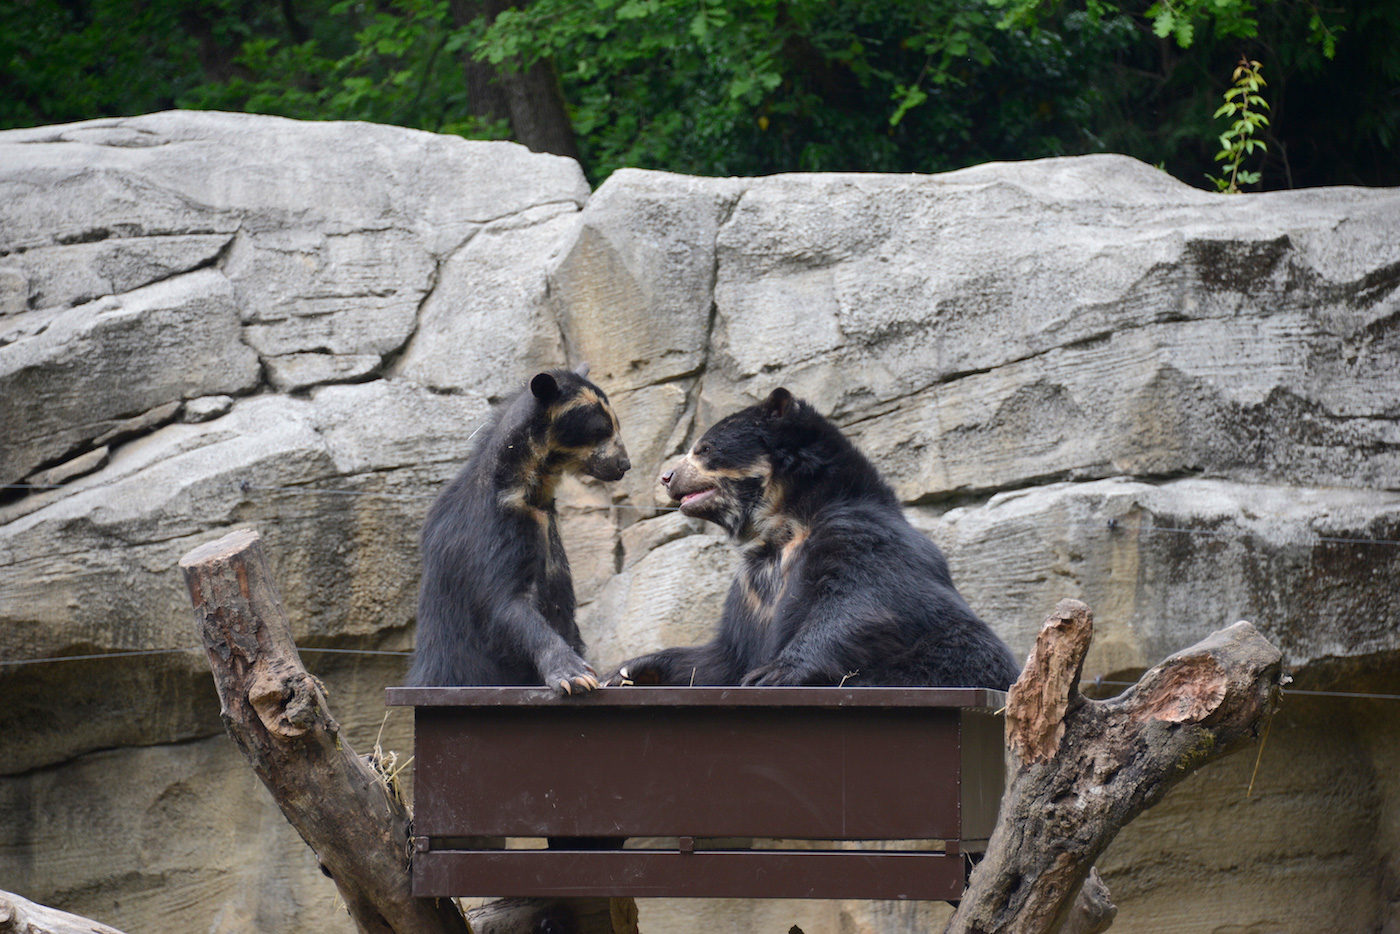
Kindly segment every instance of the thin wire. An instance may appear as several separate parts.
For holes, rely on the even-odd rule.
[[[1262,754],[1267,743],[1272,723],[1273,715],[1275,711],[1270,711],[1267,718],[1264,731],[1256,757],[1256,761],[1251,776],[1246,795],[1247,798],[1252,796],[1252,792],[1260,765],[1262,761]]]
[[[286,492],[294,495],[309,494],[325,494],[406,499],[435,499],[437,494],[398,494],[369,491],[359,491],[301,487],[255,485],[241,480],[238,487],[243,491],[256,490]],[[563,509],[594,510],[627,509],[650,511],[678,511],[679,507],[653,506],[639,506],[628,504],[614,504],[605,506],[565,504]]]
[[[375,655],[398,656],[407,656],[412,654],[411,650],[381,650],[347,649],[320,647],[309,647],[297,646],[298,653],[314,652],[340,654]]]
[[[1391,694],[1348,692],[1307,690],[1280,687],[1280,693],[1287,695],[1305,695],[1312,696],[1391,700],[1400,700],[1400,694]],[[1130,687],[1134,686],[1140,682],[1113,681],[1096,678],[1091,682],[1095,687],[1102,686],[1117,686]]]
[[[0,660],[0,666],[16,666],[42,663],[172,654],[203,650],[198,645],[183,648],[139,650],[14,660]],[[337,654],[404,657],[412,654],[410,650],[384,650],[352,649],[306,646],[296,646],[298,653],[324,653]],[[1380,700],[1400,700],[1400,694],[1382,694],[1286,689],[1280,688],[1283,694]],[[1116,686],[1131,687],[1139,682],[1113,681],[1097,678],[1092,681],[1093,686]]]
[[[254,485],[245,481],[239,481],[239,487],[241,491],[255,490],[285,492],[293,495],[324,494],[402,499],[423,499],[430,500],[435,498],[435,494],[389,493],[371,491],[363,491],[341,490],[325,488]]]
[[[0,666],[16,666],[50,662],[62,662],[84,660],[92,660],[182,653],[203,650],[199,645],[191,647],[164,649],[134,650],[78,655],[71,655],[11,660],[0,660]],[[308,646],[296,646],[299,653],[319,653],[392,656],[407,656],[412,654],[410,650],[384,650],[350,649]]]
[[[1038,522],[1025,523],[1028,527],[1060,529],[1085,528],[1146,534],[1162,533],[1191,535],[1244,541],[1255,536],[1218,530],[1164,526],[1122,525],[1115,519],[1109,519],[1104,522],[1066,522],[1060,523]],[[293,495],[338,495],[407,500],[433,500],[438,494],[391,493],[328,488],[253,484],[246,480],[238,481],[239,489],[244,492],[253,490],[285,493]],[[1298,540],[1296,544],[1309,545],[1323,543],[1400,547],[1400,540],[1363,538],[1340,536],[1316,536]],[[679,511],[679,507],[613,504],[604,506],[590,505],[566,505],[562,508],[586,511],[625,509],[653,512]],[[20,484],[0,484],[0,489],[48,490],[61,488],[67,484]]]
[[[1170,533],[1235,539],[1240,540],[1257,536],[1245,534],[1233,534],[1222,530],[1196,529],[1166,526],[1126,525],[1119,524],[1116,519],[1109,519],[1103,522],[1065,522],[1061,523],[1039,522],[1024,523],[1026,527],[1062,529],[1069,528],[1086,528],[1093,529],[1106,528],[1110,531],[1116,531],[1146,533]],[[1400,540],[1373,539],[1333,536],[1318,536],[1297,540],[1298,544],[1326,543],[1333,544],[1370,544],[1392,546],[1400,546]]]
[[[172,654],[199,650],[198,647],[185,647],[187,648],[165,649],[136,650],[89,654],[34,658],[30,659],[6,660],[0,660],[0,666],[15,666],[51,662],[104,659],[108,658],[142,656],[165,654]]]
[[[1335,697],[1395,700],[1400,700],[1400,694],[1376,694],[1352,692],[1318,691],[1293,689],[1280,689],[1285,695],[1303,695]]]

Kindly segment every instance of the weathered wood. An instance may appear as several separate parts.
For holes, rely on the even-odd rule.
[[[92,920],[30,901],[12,893],[0,891],[0,934],[123,934],[116,929]]]
[[[286,613],[270,573],[256,532],[242,529],[192,551],[180,561],[195,610],[198,629],[211,664],[226,728],[289,820],[316,854],[324,872],[334,880],[349,913],[362,932],[377,934],[467,934],[470,928],[451,899],[418,899],[409,894],[409,814],[376,773],[344,743],[319,682],[304,669],[292,639]]]
[[[283,603],[270,574],[256,531],[241,530],[189,552],[180,562],[196,613],[197,626],[211,664],[226,727],[287,818],[316,854],[324,872],[334,880],[346,907],[361,931],[378,934],[469,934],[475,925],[476,934],[637,934],[637,911],[634,899],[504,899],[475,910],[470,925],[452,899],[413,898],[410,892],[408,810],[374,770],[343,741],[320,682],[305,670],[294,644]]]
[[[945,933],[1102,932],[1116,913],[1098,876],[1086,887],[1094,862],[1125,824],[1151,806],[1191,771],[1254,740],[1266,716],[1275,708],[1283,679],[1281,654],[1247,622],[1240,622],[1161,662],[1124,694],[1106,701],[1089,700],[1078,693],[1079,676],[1092,634],[1092,615],[1085,604],[1066,599],[1047,619],[1025,668],[1007,698],[1007,787],[989,847]]]

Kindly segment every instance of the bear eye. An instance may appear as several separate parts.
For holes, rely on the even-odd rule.
[[[703,456],[709,454],[713,449],[713,445],[709,442],[702,441],[701,443],[696,446],[695,453],[699,456]]]

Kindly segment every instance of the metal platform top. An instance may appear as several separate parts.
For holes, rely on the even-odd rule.
[[[940,707],[999,711],[1005,704],[1006,692],[983,688],[953,687],[717,687],[705,686],[689,687],[617,686],[561,698],[545,687],[456,686],[452,687],[390,687],[386,689],[388,706],[437,707],[538,707],[542,706],[637,707],[690,707],[735,708],[739,707],[928,708]]]

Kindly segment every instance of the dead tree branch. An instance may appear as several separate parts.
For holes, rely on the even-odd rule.
[[[123,934],[116,929],[92,920],[33,902],[11,893],[0,891],[0,934]]]
[[[1274,708],[1284,679],[1281,654],[1247,622],[1239,622],[1164,660],[1124,694],[1107,701],[1092,701],[1078,692],[1081,669],[1092,635],[1092,613],[1083,603],[1065,599],[1045,622],[1023,672],[1007,697],[1007,787],[986,856],[977,869],[945,934],[976,934],[1106,930],[1115,911],[1101,882],[1090,873],[1094,862],[1126,823],[1154,804],[1190,772],[1253,741],[1266,717]]]
[[[334,880],[348,911],[362,932],[377,934],[466,934],[471,930],[451,900],[416,899],[410,894],[408,812],[375,772],[343,742],[319,682],[305,670],[293,642],[285,610],[270,573],[256,531],[242,530],[191,551],[180,562],[196,613],[197,626],[212,667],[226,728],[291,823],[316,854],[324,872]]]
[[[554,934],[637,934],[637,913],[634,899],[505,899],[474,909],[470,925],[451,899],[414,898],[411,894],[407,808],[374,770],[343,741],[320,682],[305,670],[291,636],[286,612],[269,571],[257,532],[241,530],[193,550],[180,561],[196,614],[197,626],[211,664],[227,730],[293,826],[316,854],[324,872],[334,880],[350,915],[365,934],[471,934]]]

